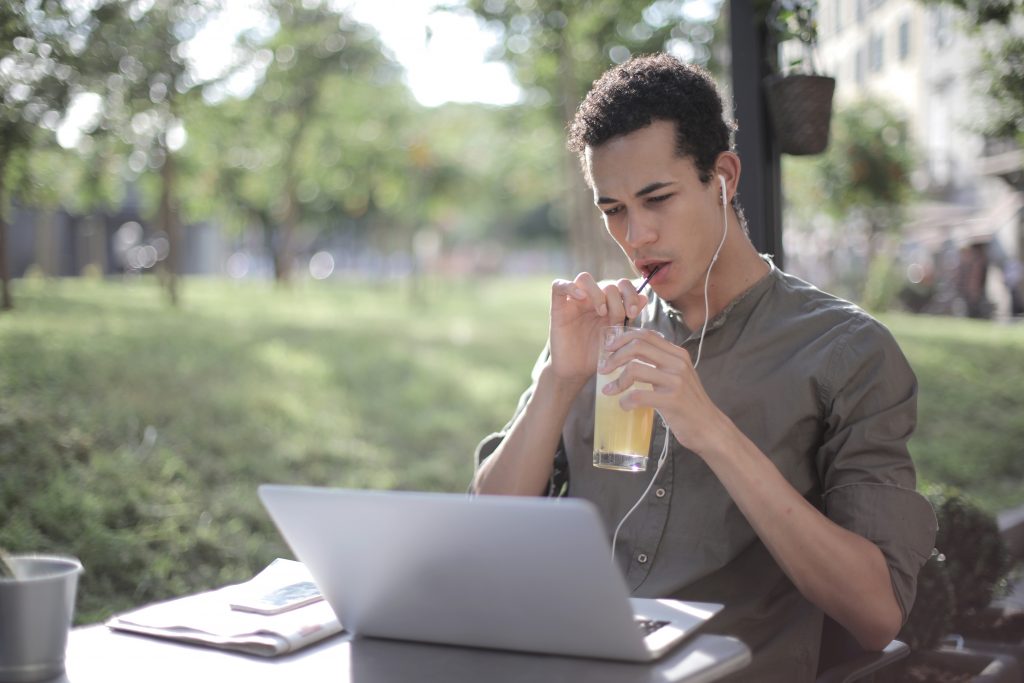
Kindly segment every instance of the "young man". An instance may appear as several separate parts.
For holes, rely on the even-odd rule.
[[[638,293],[630,280],[600,285],[587,272],[552,284],[549,340],[512,422],[479,445],[475,492],[532,495],[552,492],[554,482],[568,476],[568,494],[592,500],[613,530],[648,487],[656,467],[636,475],[592,467],[595,373],[626,368],[608,390],[626,408],[653,406],[671,433],[668,457],[651,490],[621,527],[616,558],[634,595],[715,601],[727,605],[711,628],[744,639],[756,655],[740,680],[813,681],[824,611],[842,625],[867,649],[881,649],[896,635],[913,602],[917,573],[932,549],[936,524],[929,504],[915,492],[915,473],[906,445],[916,423],[916,379],[891,334],[865,312],[779,270],[752,247],[735,197],[741,170],[716,87],[706,71],[657,54],[614,67],[598,80],[580,107],[570,129],[570,148],[578,153],[606,227],[640,275],[650,275],[651,297]],[[597,368],[600,329],[627,317],[638,327],[613,344],[612,360]],[[661,452],[666,434],[659,422],[651,446],[652,457]]]

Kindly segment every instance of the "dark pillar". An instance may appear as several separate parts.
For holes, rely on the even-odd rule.
[[[771,131],[763,85],[764,80],[769,74],[769,67],[765,59],[766,26],[757,16],[751,0],[730,0],[729,13],[732,83],[736,119],[738,126],[736,137],[737,150],[742,160],[742,172],[739,188],[739,198],[747,219],[751,240],[760,252],[773,254],[775,263],[781,267],[785,264],[782,243],[781,188],[780,154]]]

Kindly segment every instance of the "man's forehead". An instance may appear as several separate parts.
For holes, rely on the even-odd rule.
[[[691,155],[679,155],[675,148],[653,150],[631,149],[626,157],[615,155],[603,155],[604,145],[600,145],[595,148],[585,147],[584,154],[587,180],[596,197],[600,194],[626,194],[630,196],[653,184],[679,180],[690,172],[697,176],[697,167]]]

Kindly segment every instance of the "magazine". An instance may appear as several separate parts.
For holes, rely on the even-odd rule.
[[[150,605],[112,617],[107,622],[108,628],[270,657],[294,651],[342,631],[342,627],[328,603],[323,600],[304,565],[298,562],[278,558],[250,581],[214,590]]]

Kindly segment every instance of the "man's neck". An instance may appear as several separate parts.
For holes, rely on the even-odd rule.
[[[734,299],[747,290],[768,273],[770,266],[759,254],[744,234],[742,239],[728,240],[711,270],[707,291],[708,306],[707,319],[710,320],[727,307]],[[684,321],[690,330],[699,330],[705,322],[703,277],[701,287],[669,303],[683,314]]]

